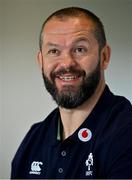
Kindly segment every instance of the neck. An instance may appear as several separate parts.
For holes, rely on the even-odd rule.
[[[89,99],[80,106],[74,109],[67,109],[60,107],[59,108],[62,122],[63,128],[63,139],[65,139],[67,138],[75,132],[85,120],[89,115],[95,106],[103,92],[105,87],[105,83],[102,83],[101,85],[100,83],[95,92],[90,99]]]

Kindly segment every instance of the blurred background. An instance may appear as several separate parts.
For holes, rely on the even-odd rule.
[[[38,66],[36,57],[38,49],[38,42],[41,26],[46,17],[50,15],[54,11],[69,6],[79,6],[90,10],[100,17],[105,27],[107,40],[112,49],[111,61],[108,69],[106,72],[106,81],[112,91],[116,94],[126,96],[132,103],[132,0],[117,0],[119,1],[111,0],[0,0],[0,179],[8,179],[10,176],[11,161],[19,145],[32,124],[44,119],[48,114],[56,105],[46,91],[45,91],[41,74]]]

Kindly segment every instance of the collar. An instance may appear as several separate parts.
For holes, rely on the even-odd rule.
[[[59,116],[58,121],[57,134],[57,140],[60,141],[61,139],[62,135],[61,132],[62,134],[61,127],[61,120]]]

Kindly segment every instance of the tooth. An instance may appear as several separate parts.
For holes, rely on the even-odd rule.
[[[68,81],[78,78],[75,76],[66,76],[64,77],[60,76],[60,79],[67,81]]]

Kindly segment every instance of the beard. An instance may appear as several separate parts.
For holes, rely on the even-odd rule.
[[[44,70],[42,68],[42,74],[45,86],[47,90],[51,95],[58,105],[59,106],[64,108],[69,109],[75,108],[81,105],[86,101],[91,98],[97,88],[98,85],[100,81],[101,72],[100,71],[100,59],[95,69],[92,72],[87,75],[85,74],[87,73],[83,70],[78,70],[73,67],[68,68],[68,70],[63,68],[56,72],[51,72],[51,75],[50,73],[51,80],[44,74]],[[69,86],[64,87],[64,90],[59,91],[57,88],[55,81],[55,77],[63,75],[67,72],[73,74],[78,77],[83,77],[83,79],[81,83],[77,88],[77,89],[73,91],[73,86],[67,85]]]

